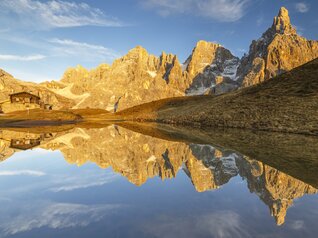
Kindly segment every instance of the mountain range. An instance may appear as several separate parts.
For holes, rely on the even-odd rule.
[[[143,48],[139,46],[129,51],[128,54],[114,61],[112,65],[102,64],[95,69],[89,71],[81,66],[67,69],[60,81],[45,82],[40,84],[28,83],[17,80],[9,74],[1,70],[0,75],[0,101],[8,100],[9,94],[22,91],[27,91],[38,95],[47,103],[52,104],[54,109],[66,109],[97,108],[112,111],[121,110],[152,101],[171,97],[201,95],[217,95],[258,84],[308,62],[318,57],[318,42],[306,39],[298,34],[290,21],[287,9],[282,6],[271,27],[257,40],[252,42],[248,53],[241,58],[234,56],[230,51],[219,44],[203,41],[199,41],[186,61],[182,65],[176,55],[163,52],[159,57],[150,54]]]

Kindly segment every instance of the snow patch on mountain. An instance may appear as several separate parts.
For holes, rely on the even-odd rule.
[[[224,64],[225,67],[223,71],[220,75],[221,76],[225,77],[230,78],[230,79],[235,81],[237,78],[237,71],[240,64],[240,61],[238,59],[234,58],[235,59],[226,60]]]
[[[210,86],[212,87],[208,87],[200,86],[202,87],[192,89],[188,91],[186,95],[189,96],[197,96],[206,94],[209,90],[215,86],[214,84],[212,85]]]
[[[148,74],[153,78],[155,78],[157,76],[157,72],[155,71],[147,71]]]

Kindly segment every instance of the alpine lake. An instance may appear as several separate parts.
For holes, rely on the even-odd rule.
[[[96,238],[113,237],[160,237],[164,238],[187,237],[246,237],[317,237],[318,201],[318,139],[314,137],[299,135],[237,130],[182,128],[157,124],[120,123],[116,125],[68,125],[52,127],[10,128],[0,128],[0,237],[29,238],[64,237],[73,238],[92,237]]]

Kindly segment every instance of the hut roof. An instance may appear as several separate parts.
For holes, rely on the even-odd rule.
[[[16,96],[22,94],[28,94],[29,95],[37,98],[40,99],[40,97],[34,94],[27,92],[23,91],[25,92],[20,92],[11,94],[8,96],[12,97],[10,96]]]

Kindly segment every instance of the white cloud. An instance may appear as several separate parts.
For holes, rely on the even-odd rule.
[[[9,170],[7,171],[0,171],[0,176],[22,176],[20,175],[27,176],[35,176],[37,177],[46,175],[45,174],[45,173],[40,171],[28,170]]]
[[[233,22],[238,20],[243,17],[247,8],[248,4],[251,0],[159,0],[145,0],[141,2],[146,8],[155,9],[161,16],[166,16],[177,13],[182,14],[184,13],[189,14],[194,14],[205,17],[211,18],[218,21],[223,22]]]
[[[17,55],[3,54],[5,55],[0,55],[0,60],[13,61],[34,61],[41,60],[45,58],[46,58],[46,56],[38,54],[34,55],[29,55],[25,56]]]
[[[264,17],[263,16],[259,16],[256,22],[257,26],[261,26],[262,25],[264,21]]]
[[[36,229],[45,227],[53,229],[73,228],[80,227],[85,227],[92,223],[97,222],[110,215],[115,210],[120,209],[123,205],[114,204],[90,205],[67,203],[54,203],[50,202],[42,203],[37,202],[35,205],[29,205],[22,207],[20,207],[18,215],[1,221],[0,228],[2,234],[11,235],[29,231]]]
[[[237,51],[241,53],[247,53],[247,50],[242,48],[238,48]]]
[[[307,3],[303,2],[298,2],[300,3],[296,3],[295,6],[296,10],[301,13],[305,13],[309,11],[309,5]]]
[[[54,28],[75,27],[92,25],[97,26],[105,26],[118,27],[123,25],[118,19],[107,16],[102,10],[92,7],[85,3],[80,3],[61,0],[52,0],[45,2],[37,0],[2,0],[0,3],[0,13],[4,16],[9,16],[13,19],[14,17],[14,22],[20,25],[30,25],[35,28],[46,29]]]
[[[84,189],[94,187],[102,186],[106,184],[108,184],[115,181],[115,180],[119,178],[119,176],[114,174],[103,174],[102,176],[98,175],[82,174],[79,176],[68,176],[65,178],[55,178],[54,181],[55,185],[54,187],[50,189],[50,191],[57,192],[66,192],[80,189]]]
[[[181,237],[209,237],[222,238],[227,237],[248,238],[252,237],[249,233],[248,225],[244,224],[241,218],[237,213],[230,211],[216,211],[215,213],[209,214],[196,215],[195,217],[190,216],[184,217],[174,217],[161,215],[155,222],[151,221],[144,224],[144,228],[146,233],[150,234],[149,236],[166,238]]]
[[[298,34],[302,36],[304,34],[305,28],[302,28],[304,27],[294,25],[294,26],[296,29]]]
[[[211,214],[204,216],[202,220],[198,223],[196,228],[199,230],[202,229],[208,231],[210,234],[220,238],[225,237],[238,237],[236,238],[242,237],[246,238],[251,237],[247,230],[247,226],[244,225],[241,220],[239,215],[237,213],[230,211],[222,211],[217,213]]]
[[[79,56],[83,58],[84,59],[92,59],[96,60],[96,58],[99,58],[103,60],[111,61],[121,56],[120,55],[119,53],[109,48],[100,45],[90,44],[84,42],[80,42],[68,39],[62,39],[55,38],[48,41],[56,46],[53,49],[57,55],[57,56],[61,56],[65,55],[70,56]]]
[[[305,229],[305,222],[302,220],[294,220],[296,221],[292,221],[289,226],[291,229],[296,230],[301,230]]]

